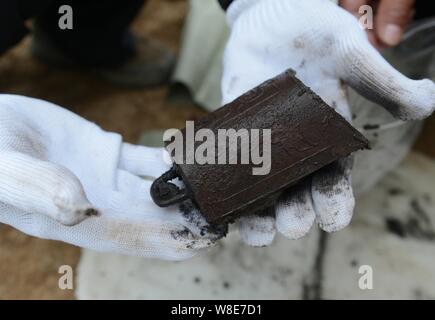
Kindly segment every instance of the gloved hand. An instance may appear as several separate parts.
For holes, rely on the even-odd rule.
[[[223,103],[228,103],[254,87],[290,68],[295,69],[298,77],[315,91],[327,103],[349,121],[352,121],[343,81],[368,98],[381,104],[395,116],[401,120],[423,119],[432,113],[435,107],[435,84],[429,80],[416,81],[407,78],[391,67],[371,45],[355,17],[328,0],[235,0],[227,11],[227,20],[231,28],[231,34],[224,56],[224,71],[222,83]],[[277,230],[290,239],[297,239],[307,234],[315,220],[324,231],[331,232],[339,230],[350,224],[355,202],[351,186],[351,174],[352,161],[350,157],[337,162],[323,169],[314,175],[311,180],[283,197],[277,206],[275,215],[246,217],[241,219],[239,227],[242,238],[248,245],[263,246],[271,243]]]
[[[162,149],[149,148],[122,143],[120,135],[103,131],[97,126],[64,109],[40,100],[10,95],[0,95],[0,223],[5,223],[27,234],[42,238],[62,241],[86,248],[102,251],[169,260],[179,260],[191,257],[200,250],[210,246],[223,235],[225,230],[211,230],[200,214],[187,205],[163,209],[158,207],[152,202],[149,191],[152,181],[143,179],[138,176],[158,177],[171,167],[164,160]]]

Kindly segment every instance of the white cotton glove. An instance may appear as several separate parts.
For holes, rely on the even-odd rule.
[[[360,26],[356,18],[329,0],[235,0],[227,12],[227,19],[231,29],[231,35],[224,56],[224,71],[222,83],[223,103],[228,103],[254,87],[290,68],[296,71],[298,77],[318,94],[332,107],[349,121],[352,121],[343,81],[368,98],[381,104],[395,116],[401,120],[423,119],[432,113],[435,107],[435,84],[429,80],[412,80],[405,77],[388,64],[370,44],[365,33]],[[323,169],[314,175],[311,180],[284,196],[277,206],[275,215],[246,217],[240,220],[240,230],[242,238],[248,245],[263,246],[271,243],[277,230],[290,239],[297,239],[307,234],[315,221],[327,232],[337,231],[348,225],[352,216],[355,202],[351,186],[351,173],[352,161],[351,158],[342,160]]]
[[[224,234],[224,230],[211,230],[199,213],[188,206],[160,209],[152,201],[150,195],[151,179],[146,180],[138,176],[156,178],[169,169],[163,158],[163,149],[149,148],[122,143],[120,135],[103,131],[97,126],[62,108],[40,100],[10,95],[0,95],[0,223],[5,223],[27,234],[42,238],[62,241],[94,250],[169,260],[180,260],[192,257],[201,249],[209,247]]]

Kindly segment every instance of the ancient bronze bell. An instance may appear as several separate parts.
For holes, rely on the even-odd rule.
[[[270,152],[270,167],[261,174],[252,174],[259,165],[251,160],[247,163],[223,164],[221,144],[215,143],[214,162],[203,164],[187,164],[187,154],[176,160],[172,169],[153,182],[151,190],[152,198],[157,205],[164,207],[190,199],[211,224],[224,223],[246,214],[259,213],[272,206],[283,191],[291,187],[323,167],[358,150],[368,148],[368,140],[298,79],[293,71],[290,70],[262,84],[202,119],[195,125],[195,131],[206,128],[219,137],[218,131],[224,129],[233,129],[238,132],[243,128],[258,134],[259,129],[263,138],[270,132],[270,145],[265,144],[266,139],[260,139],[258,145],[249,144],[249,152],[260,153]],[[241,153],[247,145],[232,142],[224,151]],[[178,177],[184,182],[185,188],[179,188],[170,181]],[[185,128],[181,134],[185,140],[187,135]],[[201,142],[196,141],[193,146],[200,146]],[[237,158],[242,158],[240,153]]]

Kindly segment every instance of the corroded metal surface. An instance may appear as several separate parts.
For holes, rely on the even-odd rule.
[[[234,101],[212,113],[198,122],[195,127],[195,131],[204,128],[210,129],[218,136],[217,129],[271,129],[271,171],[266,175],[252,175],[252,169],[256,167],[253,163],[247,164],[218,164],[218,151],[216,145],[215,164],[195,164],[177,163],[170,173],[155,181],[151,190],[153,198],[158,205],[167,206],[188,198],[194,201],[209,223],[218,223],[231,220],[241,215],[259,212],[273,205],[276,200],[283,191],[323,167],[358,150],[368,148],[368,141],[342,117],[299,80],[292,71],[288,71],[255,88]],[[185,190],[180,190],[168,181],[179,175],[186,186]],[[264,150],[263,142],[260,138],[259,150]],[[240,151],[242,145],[238,144],[236,148]],[[197,142],[195,146],[202,144]]]

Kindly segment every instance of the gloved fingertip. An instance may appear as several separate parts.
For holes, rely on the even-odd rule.
[[[261,238],[256,236],[248,235],[245,233],[241,232],[241,238],[243,242],[247,245],[251,247],[258,247],[258,248],[270,246],[273,242],[275,237],[275,232],[273,235],[271,234],[264,235],[264,233]]]
[[[411,80],[407,89],[408,93],[407,95],[403,94],[400,98],[400,102],[401,108],[396,108],[397,112],[392,112],[395,117],[404,121],[419,120],[423,120],[432,115],[435,109],[435,83],[429,79],[424,79],[420,80]]]
[[[250,217],[244,217],[240,219],[239,228],[241,238],[243,242],[249,246],[256,247],[263,247],[268,246],[272,244],[275,238],[276,232],[275,223],[275,219],[272,217],[266,217],[252,216]]]
[[[100,213],[97,209],[93,208],[89,208],[85,210],[84,215],[87,217],[98,216],[102,215]]]
[[[338,161],[320,170],[313,176],[312,183],[312,195],[313,205],[316,215],[317,221],[321,229],[327,232],[336,232],[348,226],[352,218],[355,206],[355,199],[351,182],[351,169],[353,165],[353,158],[349,157]]]
[[[291,240],[296,240],[302,238],[308,234],[311,229],[316,217],[312,203],[310,185],[308,184],[301,188],[290,189],[279,201],[276,207],[276,227],[278,232],[279,232],[287,238]]]
[[[164,148],[157,148],[134,145],[127,143],[123,143],[121,149],[119,164],[119,169],[124,170],[136,175],[153,177],[156,178],[171,168],[172,163],[171,159],[168,155]]]
[[[319,228],[328,233],[332,233],[340,231],[349,226],[352,219],[352,213],[348,212],[349,213],[345,213],[341,212],[343,213],[337,214],[337,218],[339,214],[340,215],[339,219],[334,218],[330,219],[323,219],[320,221],[318,221]]]
[[[95,208],[87,206],[83,208],[70,209],[66,210],[60,210],[59,214],[54,217],[54,219],[63,225],[68,226],[74,226],[79,224],[85,220],[92,217],[97,217],[101,215],[99,211]]]
[[[315,218],[311,219],[311,217],[310,216],[310,220],[299,224],[294,224],[290,226],[289,226],[287,222],[284,222],[280,219],[277,220],[277,231],[282,234],[282,235],[288,239],[293,240],[297,240],[302,238],[306,236],[310,231],[313,224],[315,220]]]
[[[334,202],[325,203],[322,208],[318,208],[317,217],[317,221],[320,228],[326,232],[330,233],[339,231],[343,229],[349,225],[352,219],[355,205],[355,200],[353,196],[346,195],[342,197],[338,197]]]

